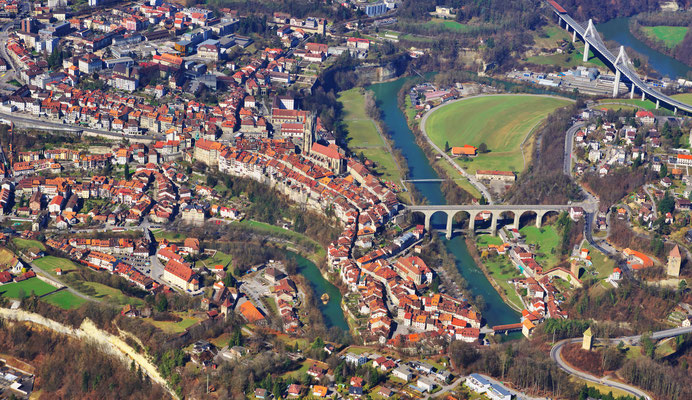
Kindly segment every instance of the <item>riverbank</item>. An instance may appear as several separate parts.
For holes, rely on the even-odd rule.
[[[470,238],[466,237],[465,242],[471,256],[484,274],[493,287],[498,293],[505,303],[513,309],[518,312],[522,312],[524,308],[523,305],[518,305],[511,301],[506,293],[504,288],[496,281],[485,264],[481,260],[476,243]]]

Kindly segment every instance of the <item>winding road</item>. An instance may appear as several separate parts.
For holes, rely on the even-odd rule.
[[[609,387],[619,389],[638,398],[643,398],[649,400],[653,398],[647,393],[639,388],[616,381],[611,380],[605,377],[600,378],[577,369],[568,364],[562,357],[562,349],[566,344],[582,342],[583,338],[574,338],[572,339],[567,339],[557,342],[552,348],[550,354],[551,359],[556,362],[560,369],[571,375],[586,381],[603,385]],[[681,327],[655,332],[650,335],[651,339],[657,340],[665,338],[672,337],[687,333],[692,333],[692,327]],[[601,339],[614,343],[624,342],[629,343],[639,342],[642,335],[635,335],[609,339]]]

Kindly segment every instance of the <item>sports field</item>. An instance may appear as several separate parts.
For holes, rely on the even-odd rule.
[[[3,296],[13,298],[19,298],[20,291],[23,290],[25,295],[29,296],[33,291],[37,296],[41,296],[56,290],[57,288],[36,278],[31,278],[23,281],[11,283],[0,286],[0,294]]]
[[[645,34],[651,38],[664,42],[668,48],[672,48],[678,45],[684,38],[689,28],[682,26],[654,26],[652,27],[641,27]]]
[[[376,171],[382,174],[381,179],[400,184],[401,178],[401,174],[395,161],[377,130],[374,121],[367,116],[365,108],[365,97],[360,88],[355,88],[340,93],[339,100],[343,107],[343,121],[346,126],[348,141],[348,146],[354,154],[358,155],[362,152],[365,157],[376,164]]]
[[[545,117],[555,109],[569,104],[570,100],[547,97],[516,95],[501,95],[499,96],[479,96],[461,100],[441,107],[433,111],[428,117],[425,128],[428,135],[435,144],[443,150],[447,141],[450,147],[469,145],[478,147],[481,143],[486,143],[489,153],[480,154],[469,162],[459,161],[462,166],[472,173],[479,169],[485,169],[522,172],[528,164],[532,153],[532,131]],[[521,144],[527,139],[523,149],[523,157]]]
[[[60,291],[42,298],[42,300],[59,307],[65,309],[73,309],[79,307],[87,301],[75,295],[67,290]]]

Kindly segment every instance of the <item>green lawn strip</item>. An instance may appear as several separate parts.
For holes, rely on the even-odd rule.
[[[156,321],[152,319],[148,319],[151,324],[164,331],[170,333],[180,333],[184,331],[189,327],[195,324],[201,320],[194,317],[183,315],[176,313],[182,320],[178,322],[168,321]]]
[[[502,239],[500,237],[491,235],[484,234],[476,236],[476,239],[478,247],[481,247],[491,245],[502,245],[503,243]]]
[[[445,28],[449,30],[457,31],[462,32],[467,32],[473,28],[470,25],[464,24],[452,20],[448,20],[442,19],[434,18],[423,25],[432,26],[437,26],[441,25]]]
[[[517,308],[521,309],[523,308],[521,300],[513,285],[507,281],[511,279],[521,277],[523,276],[520,271],[516,268],[506,256],[500,255],[484,258],[483,263],[489,272],[494,281],[501,287],[510,303],[514,304]]]
[[[399,183],[402,178],[399,168],[388,148],[378,132],[374,122],[367,115],[365,108],[365,97],[360,88],[355,88],[344,92],[339,95],[339,100],[342,104],[343,108],[343,121],[348,132],[348,146],[354,153],[358,154],[362,152],[364,156],[375,163],[377,167],[376,171],[381,174],[381,179]]]
[[[550,225],[539,228],[532,226],[526,226],[520,229],[520,233],[525,236],[527,244],[536,244],[539,246],[536,252],[536,261],[542,266],[544,270],[548,270],[558,264],[559,260],[557,253],[560,239],[554,227]]]
[[[54,305],[64,309],[71,309],[78,308],[83,304],[88,301],[75,295],[67,290],[62,290],[60,291],[42,298],[42,300]]]
[[[480,199],[482,195],[481,194],[476,187],[471,184],[467,179],[462,177],[458,170],[457,170],[445,159],[439,159],[434,162],[441,167],[447,172],[448,176],[454,178],[456,184],[477,199]]]
[[[215,255],[212,257],[202,261],[209,267],[217,265],[222,265],[225,267],[229,265],[232,259],[231,255],[218,251],[216,251]]]
[[[536,48],[555,48],[560,40],[571,40],[569,34],[563,29],[555,25],[550,25],[543,28],[545,35],[541,35],[539,30],[534,35],[534,42]]]
[[[591,50],[589,53],[589,58],[587,62],[583,62],[583,47],[577,46],[571,54],[559,54],[532,56],[527,58],[527,62],[540,65],[553,65],[568,68],[572,68],[578,66],[594,66],[605,67],[605,65]]]
[[[524,165],[521,145],[531,132],[533,128],[551,112],[557,108],[569,104],[569,100],[532,96],[478,96],[440,107],[429,116],[426,125],[426,130],[432,141],[442,149],[447,142],[450,147],[469,145],[477,147],[484,142],[491,152],[474,157],[471,162],[457,161],[472,173],[479,169],[523,171]]]
[[[685,93],[683,94],[677,94],[670,97],[672,97],[679,101],[681,101],[688,104],[692,104],[692,93]]]
[[[587,244],[585,248],[589,249],[589,254],[591,257],[592,266],[593,270],[597,272],[596,279],[605,279],[612,274],[613,270],[615,267],[615,261],[610,259],[604,254],[594,248],[591,245]]]
[[[87,295],[101,301],[106,302],[110,304],[123,306],[127,304],[135,305],[139,306],[144,304],[143,300],[136,298],[127,296],[119,290],[96,282],[83,282],[82,285],[93,289],[96,293]],[[78,290],[79,286],[74,288]]]
[[[47,256],[34,260],[33,263],[39,268],[53,277],[57,277],[54,269],[59,268],[63,271],[63,273],[76,270],[79,268],[75,263],[70,260],[53,256]]]
[[[648,37],[664,42],[668,48],[673,48],[682,42],[689,29],[688,27],[680,26],[657,26],[649,27],[645,26],[641,28]]]
[[[20,292],[22,289],[24,293],[28,297],[32,292],[38,296],[41,296],[54,291],[58,289],[57,288],[36,278],[31,278],[23,281],[10,283],[0,286],[0,294],[5,297],[18,299]]]
[[[41,242],[34,240],[18,238],[14,238],[13,241],[14,243],[20,251],[26,251],[32,248],[36,248],[42,251],[46,250],[45,246]]]

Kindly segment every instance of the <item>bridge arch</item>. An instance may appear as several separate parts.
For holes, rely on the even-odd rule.
[[[536,211],[527,210],[519,212],[519,217],[517,223],[517,229],[520,229],[531,224],[537,224],[538,219],[538,215]]]
[[[539,221],[536,222],[537,226],[538,227],[542,226],[546,224],[557,220],[558,219],[561,212],[557,210],[550,210],[542,213],[540,220],[540,224],[539,226]]]
[[[505,226],[510,225],[514,225],[516,222],[518,212],[510,210],[505,210],[507,211],[502,211],[496,214],[497,218],[496,219],[496,226],[498,230],[502,229]]]
[[[452,221],[451,232],[452,234],[455,229],[469,229],[471,225],[471,212],[464,210],[454,211],[449,213]]]

